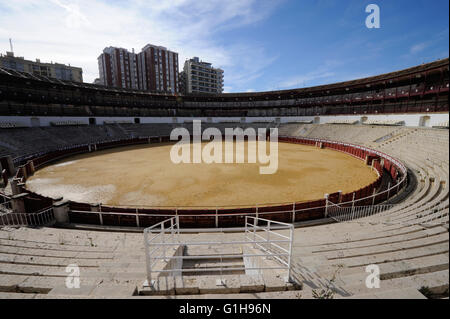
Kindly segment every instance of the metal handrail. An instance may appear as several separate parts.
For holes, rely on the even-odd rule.
[[[55,219],[52,206],[49,208],[45,209],[38,212],[32,213],[17,213],[11,212],[0,214],[0,227],[10,226],[11,227],[16,227],[29,226],[33,227],[38,226],[43,226],[51,224],[55,222]]]
[[[220,247],[224,245],[251,245],[261,251],[260,253],[242,253],[237,256],[244,258],[272,258],[280,262],[279,266],[267,266],[235,267],[226,268],[227,271],[248,270],[256,270],[261,271],[265,269],[272,269],[287,270],[287,278],[291,279],[291,270],[290,263],[292,251],[293,235],[294,228],[292,224],[274,221],[262,218],[249,216],[245,216],[245,227],[240,228],[244,233],[245,240],[213,241],[180,241],[178,236],[180,232],[179,223],[179,216],[175,216],[144,229],[144,247],[146,256],[147,278],[145,285],[152,286],[154,282],[152,275],[154,273],[175,275],[175,273],[182,274],[188,272],[218,272],[222,273],[224,269],[222,265],[219,267],[206,267],[191,269],[185,269],[175,266],[170,269],[153,269],[158,261],[166,261],[175,260],[179,261],[197,259],[220,259],[221,261],[228,259],[236,258],[237,254],[216,254],[187,256],[181,255],[168,256],[166,247],[195,246],[216,246]],[[289,237],[275,232],[273,226],[277,226],[277,229],[287,230],[291,231]],[[270,239],[270,234],[277,235],[285,239]],[[256,233],[257,231],[266,233],[267,237],[265,238]],[[262,239],[249,238],[248,234],[256,235]],[[267,226],[258,226],[259,222],[267,223]],[[289,247],[287,249],[279,245],[284,244]],[[167,223],[171,225],[166,228]],[[154,239],[159,239],[158,243]]]

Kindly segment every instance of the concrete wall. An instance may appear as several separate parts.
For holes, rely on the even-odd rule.
[[[404,121],[406,126],[415,127],[420,126],[422,117],[426,116],[430,117],[425,126],[430,127],[449,120],[449,113],[422,113],[420,114],[394,114],[372,115],[347,115],[325,116],[306,116],[278,117],[274,116],[270,117],[249,117],[245,118],[245,123],[278,121],[282,123],[301,121],[314,121],[318,119],[318,123],[324,124],[330,121],[346,119],[361,121],[361,117],[367,117],[368,120],[391,120]],[[28,126],[36,126],[37,122],[41,126],[50,126],[50,122],[61,121],[78,121],[89,125],[89,117],[41,117],[19,116],[0,116],[0,122],[10,122],[19,123]],[[190,122],[194,119],[200,120],[204,122],[212,121],[213,123],[228,122],[241,122],[241,117],[198,117],[194,118],[190,117],[139,117],[141,123],[175,123],[174,118],[179,123]],[[96,117],[96,125],[102,125],[106,121],[127,121],[133,124],[135,117]]]
[[[177,258],[175,259],[169,259],[168,263],[163,267],[163,271],[164,270],[183,269],[183,259],[179,259]],[[176,248],[177,249],[170,248],[172,249],[168,249],[167,254],[168,257],[177,256],[183,256],[184,254],[185,245],[181,245]],[[178,276],[182,276],[182,271],[177,271],[179,272],[169,273],[167,272],[158,274],[158,277],[167,277]],[[162,250],[159,250],[157,254],[161,255]],[[153,247],[150,249],[154,249]]]

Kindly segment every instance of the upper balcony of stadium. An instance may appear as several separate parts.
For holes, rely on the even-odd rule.
[[[259,116],[250,114],[255,109],[274,109],[274,115],[324,115],[329,114],[437,112],[448,111],[449,69],[449,58],[398,71],[360,79],[306,88],[248,93],[228,93],[212,95],[189,95],[166,93],[145,92],[128,89],[112,88],[93,84],[64,81],[0,68],[0,115],[61,115],[56,111],[43,111],[38,107],[43,106],[79,107],[73,114],[62,112],[67,115],[90,116],[94,115],[125,116],[223,116]],[[286,114],[277,112],[282,108],[287,108]],[[34,106],[33,110],[26,109],[23,105]],[[99,111],[99,108],[110,108],[114,109]],[[119,115],[115,109],[122,108]],[[137,108],[133,111],[122,109]],[[188,110],[188,114],[182,113]]]

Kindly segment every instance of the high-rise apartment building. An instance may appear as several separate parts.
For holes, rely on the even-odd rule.
[[[185,61],[184,67],[180,77],[184,79],[183,87],[186,93],[208,93],[217,94],[223,92],[223,75],[224,71],[219,68],[213,68],[211,63],[200,61],[198,57],[193,58]]]
[[[101,84],[108,86],[135,89],[139,89],[138,82],[137,55],[133,52],[129,52],[128,49],[109,47],[104,49],[102,54],[98,58],[100,81]]]
[[[147,44],[138,55],[138,65],[141,72],[139,78],[139,85],[142,90],[152,91],[173,92],[171,93],[179,92],[178,73],[178,53],[173,52],[161,46],[156,46],[149,44]]]
[[[165,47],[148,44],[144,47],[140,53],[129,52],[125,49],[110,47],[105,49],[98,59],[99,67],[99,82],[104,85],[116,87],[137,89],[147,91],[171,92],[174,93],[179,92],[178,73],[178,54],[166,49]]]
[[[44,63],[37,59],[35,61],[25,60],[24,57],[16,57],[13,52],[6,52],[6,55],[0,54],[0,66],[6,68],[22,72],[26,72],[31,74],[64,80],[68,81],[83,82],[82,69],[83,68],[75,67],[58,63]]]

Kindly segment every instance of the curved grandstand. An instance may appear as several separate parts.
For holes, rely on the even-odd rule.
[[[226,94],[211,96],[181,96],[145,93],[62,81],[0,69],[0,152],[3,177],[1,223],[11,226],[39,226],[15,229],[7,227],[0,230],[0,297],[19,297],[46,298],[76,294],[81,297],[129,297],[139,292],[146,275],[146,260],[141,229],[176,215],[182,228],[214,228],[246,226],[245,216],[269,219],[296,225],[292,254],[289,258],[291,280],[303,289],[293,291],[288,284],[273,288],[268,277],[252,291],[241,282],[233,289],[202,289],[202,278],[192,277],[197,283],[190,294],[231,293],[246,297],[312,298],[316,289],[332,289],[336,297],[415,298],[448,296],[449,131],[448,120],[449,60],[445,59],[405,70],[358,80],[304,89],[253,93]],[[73,155],[126,145],[168,142],[172,128],[181,127],[192,130],[192,118],[203,120],[205,127],[228,128],[277,128],[281,141],[340,151],[355,156],[377,171],[378,179],[371,184],[348,193],[335,193],[316,201],[285,203],[260,207],[201,209],[188,208],[118,207],[48,198],[28,191],[25,182],[35,170],[56,160]],[[66,265],[79,264],[85,289],[76,291],[65,289]],[[377,264],[380,269],[381,288],[374,291],[366,287],[366,265]],[[212,242],[217,234],[201,233],[195,235],[181,234],[186,241],[193,237]],[[175,295],[184,293],[167,284],[160,294]],[[237,232],[234,237],[245,236]]]

